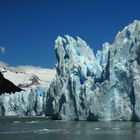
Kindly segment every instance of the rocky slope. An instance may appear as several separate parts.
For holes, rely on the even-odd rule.
[[[56,55],[58,62],[56,66],[57,70],[57,75],[56,80],[52,82],[50,86],[49,91],[47,95],[47,106],[46,115],[51,116],[55,119],[74,120],[92,120],[107,121],[116,120],[135,121],[140,120],[140,21],[134,21],[133,23],[125,27],[122,31],[118,33],[113,44],[105,43],[102,50],[97,52],[96,56],[85,42],[78,37],[76,40],[69,36],[65,36],[65,38],[60,37],[59,36],[55,42],[55,49]]]

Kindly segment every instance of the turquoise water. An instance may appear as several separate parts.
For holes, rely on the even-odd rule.
[[[44,117],[30,117],[18,118],[14,117],[14,118],[7,117],[5,118],[0,118],[0,140],[140,140],[140,123],[138,122],[96,122],[76,121],[54,121],[48,120]]]

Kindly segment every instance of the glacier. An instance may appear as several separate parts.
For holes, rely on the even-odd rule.
[[[89,47],[86,42],[79,37],[75,39],[67,35],[63,38],[59,36],[58,37],[55,42],[55,50],[58,63],[56,65],[57,75],[55,79],[51,84],[47,94],[47,98],[46,105],[47,103],[46,112],[46,116],[52,116],[53,119],[72,120],[78,120],[101,121],[136,121],[140,120],[140,21],[135,20],[134,22],[125,27],[122,31],[118,33],[113,43],[114,44],[104,43],[103,45],[103,49],[98,51],[95,55]]]
[[[39,87],[39,86],[32,89],[27,89],[26,91],[16,92],[14,95],[13,93],[11,94],[6,93],[1,95],[0,98],[0,116],[43,116],[45,115],[46,105],[46,94],[48,89],[47,88]]]
[[[37,78],[34,80],[38,80],[40,84],[34,85],[34,82],[32,82],[31,76],[25,76],[21,73],[22,77],[27,77],[26,80],[20,80],[21,87],[26,87],[25,91],[18,92],[10,94],[7,93],[0,95],[0,116],[49,116],[53,119],[66,120],[77,120],[100,121],[140,121],[140,21],[136,20],[134,22],[125,27],[122,31],[118,32],[117,36],[112,44],[105,42],[102,47],[102,50],[100,50],[95,54],[85,41],[78,37],[75,39],[68,35],[64,37],[58,36],[55,42],[55,51],[57,60],[56,69],[57,73],[53,81],[48,85]],[[13,82],[18,82],[12,77],[10,71],[8,75],[5,72],[5,76],[9,77]],[[44,76],[48,74],[47,73],[40,74],[44,81]],[[12,74],[17,77],[17,74]],[[19,86],[19,83],[15,84]]]

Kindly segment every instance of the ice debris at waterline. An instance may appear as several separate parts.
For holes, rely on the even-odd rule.
[[[135,21],[126,27],[120,32],[117,35],[113,44],[105,43],[102,50],[97,52],[96,56],[85,42],[78,37],[76,40],[71,37],[67,35],[63,38],[59,36],[55,42],[55,49],[56,55],[58,62],[56,66],[57,71],[57,75],[56,80],[52,82],[52,83],[47,94],[47,106],[46,115],[51,116],[55,119],[72,120],[82,120],[105,121],[118,120],[133,121],[140,120],[140,21]]]
[[[63,38],[59,36],[55,42],[55,49],[56,55],[58,62],[56,65],[57,74],[54,81],[51,84],[47,91],[41,84],[38,90],[36,86],[34,87],[27,87],[25,91],[23,91],[13,94],[2,94],[0,97],[0,116],[17,115],[24,116],[29,115],[43,115],[50,116],[54,119],[73,120],[81,120],[104,121],[118,120],[133,121],[140,121],[140,21],[134,21],[133,23],[125,27],[122,31],[118,33],[113,44],[105,43],[102,50],[98,51],[96,55],[93,52],[89,47],[85,41],[78,37],[76,40],[71,37],[67,35]]]

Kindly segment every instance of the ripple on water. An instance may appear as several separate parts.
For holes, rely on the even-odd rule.
[[[54,134],[59,133],[64,133],[62,134],[67,133],[66,129],[40,129],[38,130],[28,130],[14,131],[8,131],[0,132],[0,134],[18,134],[31,133],[42,134],[46,134],[47,132],[47,134],[51,133],[49,134],[54,133]]]

